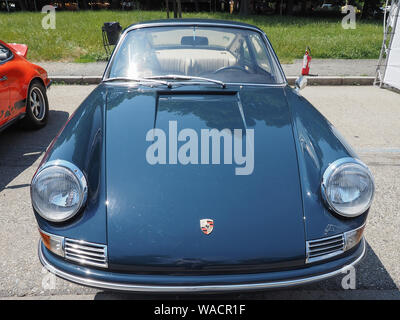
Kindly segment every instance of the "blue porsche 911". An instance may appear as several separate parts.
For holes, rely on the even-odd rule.
[[[299,78],[294,89],[289,86],[278,60],[265,33],[253,26],[235,22],[207,20],[162,20],[132,25],[123,31],[107,66],[101,84],[87,97],[50,145],[31,183],[31,198],[41,237],[39,248],[39,260],[50,272],[73,282],[93,287],[118,290],[156,292],[213,292],[273,288],[303,284],[337,275],[362,260],[366,249],[363,233],[374,192],[373,176],[335,129],[298,91],[305,86],[305,79]]]

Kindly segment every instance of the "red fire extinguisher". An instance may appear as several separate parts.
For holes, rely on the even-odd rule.
[[[309,75],[310,68],[310,64],[312,59],[311,55],[311,51],[309,47],[307,47],[305,53],[303,60],[302,73],[303,76],[308,75]]]

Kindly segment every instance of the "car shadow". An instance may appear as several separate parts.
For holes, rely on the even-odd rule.
[[[272,289],[249,292],[214,294],[160,294],[138,293],[124,293],[105,291],[98,292],[95,296],[95,300],[141,300],[145,299],[152,300],[221,300],[260,300],[264,299],[277,300],[284,300],[347,299],[400,299],[400,292],[394,281],[368,243],[366,241],[367,249],[364,259],[355,267],[356,280],[354,289],[343,289],[342,282],[350,283],[343,280],[347,273],[323,281],[312,283],[306,285],[283,289]]]
[[[0,192],[6,188],[13,189],[29,186],[30,181],[8,187],[7,185],[17,177],[21,173],[35,163],[38,159],[45,151],[47,147],[68,119],[69,114],[67,112],[50,110],[48,123],[45,127],[39,130],[27,130],[23,129],[20,123],[16,123],[0,133]]]

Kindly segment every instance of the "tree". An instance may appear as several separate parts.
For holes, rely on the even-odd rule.
[[[287,14],[291,15],[293,14],[294,0],[287,0],[287,5],[286,10]]]
[[[181,0],[177,0],[177,4],[178,18],[182,18],[182,9]]]
[[[111,9],[119,9],[120,7],[120,0],[111,0]]]
[[[249,0],[241,0],[240,3],[240,14],[243,15],[247,15],[249,14],[249,10],[250,2]]]
[[[365,18],[374,16],[374,12],[378,12],[380,6],[382,5],[381,0],[365,0],[362,12],[362,18]]]
[[[174,18],[177,18],[177,7],[176,0],[171,1],[173,2],[173,6]]]
[[[24,0],[18,0],[18,3],[22,11],[23,9],[23,11],[26,10],[26,8]]]
[[[78,3],[79,9],[84,9],[84,10],[88,9],[88,1],[86,0],[79,0]]]
[[[182,18],[182,11],[181,0],[172,0],[173,6],[174,18]],[[166,2],[167,18],[171,17],[170,16],[169,11],[169,0],[166,0]]]
[[[166,0],[166,4],[167,18],[169,19],[170,18],[169,7],[169,0]]]

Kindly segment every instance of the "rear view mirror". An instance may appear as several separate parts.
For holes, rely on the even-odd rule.
[[[209,42],[207,37],[197,36],[196,37],[190,36],[185,36],[181,38],[181,45],[196,46],[208,46]]]
[[[300,77],[296,79],[295,83],[295,87],[297,91],[299,91],[303,89],[307,86],[307,78],[303,77],[305,76],[300,76]]]
[[[111,50],[110,46],[114,45],[114,46],[118,43],[122,29],[121,25],[117,22],[105,22],[102,28],[103,42],[104,47],[108,56],[112,55],[111,54]]]

